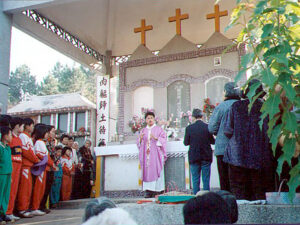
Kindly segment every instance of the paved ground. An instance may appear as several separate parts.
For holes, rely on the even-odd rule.
[[[22,219],[14,223],[15,224],[30,225],[80,225],[82,222],[82,218],[84,211],[84,209],[86,205],[91,199],[81,199],[77,200],[73,200],[69,201],[59,202],[59,209],[54,210],[53,208],[50,213],[43,216],[38,216],[31,218],[26,219]],[[140,200],[140,198],[132,198],[128,199],[116,198],[117,199],[112,199],[116,204],[125,203],[134,203],[138,200]]]
[[[82,223],[82,217],[84,210],[85,209],[58,209],[56,210],[52,210],[50,213],[43,216],[38,216],[31,218],[26,219],[22,219],[13,224],[32,225],[78,225]]]

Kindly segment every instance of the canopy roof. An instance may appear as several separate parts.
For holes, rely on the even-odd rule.
[[[93,58],[85,55],[68,43],[44,28],[39,24],[20,13],[27,9],[32,9],[50,20],[75,36],[83,42],[101,54],[105,55],[107,50],[111,50],[113,56],[118,56],[132,54],[136,48],[141,44],[141,33],[134,33],[134,28],[141,27],[141,19],[146,19],[146,25],[152,25],[154,29],[146,32],[146,46],[151,50],[160,50],[176,35],[176,23],[167,21],[169,17],[175,16],[177,7],[181,9],[181,14],[189,14],[189,18],[181,21],[181,26],[182,36],[193,43],[202,44],[215,32],[215,24],[214,19],[207,19],[207,14],[214,13],[214,0],[103,0],[26,0],[22,1],[18,0],[4,0],[3,5],[4,11],[13,14],[14,25],[34,37],[63,53],[83,63],[89,64],[95,62]],[[229,15],[220,18],[221,33],[230,39],[236,38],[240,28],[232,29],[225,33],[223,32],[230,20],[230,15],[235,5],[236,0],[224,0],[219,3],[221,11],[227,10]]]
[[[8,113],[12,115],[23,114],[34,114],[45,113],[56,112],[77,110],[96,109],[96,105],[83,96],[78,93],[68,93],[66,94],[61,94],[41,96],[31,96],[26,100],[21,102],[15,106],[8,110]]]

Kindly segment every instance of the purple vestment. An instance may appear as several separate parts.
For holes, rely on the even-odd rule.
[[[152,135],[159,140],[151,138],[149,144],[148,141],[148,134],[151,129],[145,128],[142,129],[139,136],[137,140],[137,144],[139,151],[139,158],[142,171],[142,180],[146,182],[150,182],[155,181],[159,178],[165,162],[167,158],[166,151],[166,143],[167,139],[165,131],[159,126],[154,126],[151,130]],[[150,146],[150,152],[147,158],[147,148],[148,144]],[[140,136],[143,132],[144,135],[140,143]]]

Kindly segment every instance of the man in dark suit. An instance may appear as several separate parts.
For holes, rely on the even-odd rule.
[[[203,190],[210,190],[210,169],[212,161],[212,150],[210,145],[214,144],[214,140],[213,136],[209,133],[208,129],[208,125],[201,120],[203,116],[201,109],[194,109],[192,115],[195,122],[187,127],[185,132],[184,145],[190,145],[188,154],[191,174],[192,174],[193,191],[195,195],[200,189],[200,176],[202,170],[202,174]]]

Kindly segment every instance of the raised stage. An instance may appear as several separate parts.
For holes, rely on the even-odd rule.
[[[139,167],[138,152],[137,146],[133,143],[118,145],[112,145],[104,147],[99,147],[95,148],[95,152],[97,159],[97,163],[101,163],[101,167],[97,165],[97,180],[100,176],[101,186],[98,182],[99,187],[101,187],[101,192],[105,192],[136,191],[141,190],[141,172]],[[188,156],[188,147],[183,145],[182,141],[171,141],[167,143],[167,153],[168,159],[165,166],[165,178],[166,188],[173,190],[177,188],[180,190],[191,190],[191,179],[189,171]],[[211,169],[211,178],[210,183],[211,189],[219,189],[219,180],[216,162],[216,158],[214,157]]]

